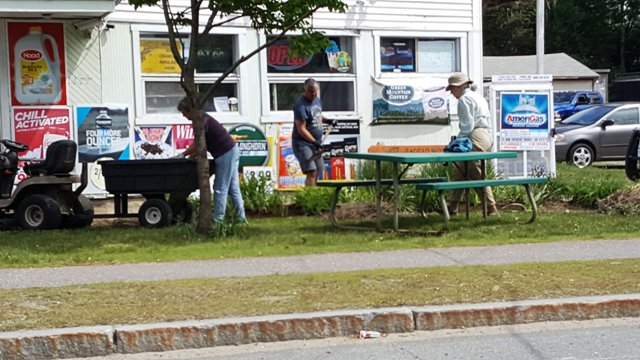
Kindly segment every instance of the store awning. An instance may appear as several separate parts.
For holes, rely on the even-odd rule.
[[[102,17],[114,11],[115,7],[121,0],[21,0],[0,0],[0,18],[24,18],[57,19],[92,18]]]

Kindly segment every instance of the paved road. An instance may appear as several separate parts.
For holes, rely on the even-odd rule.
[[[77,266],[25,269],[0,269],[0,288],[58,287],[67,285],[127,281],[147,281],[215,277],[260,276],[278,274],[357,271],[380,268],[402,268],[475,265],[486,264],[490,265],[529,262],[556,262],[578,260],[640,258],[640,239],[621,240],[568,241],[539,244],[528,244],[496,246],[440,248],[357,253],[342,253],[281,257],[269,257],[163,263],[152,263],[94,266]]]

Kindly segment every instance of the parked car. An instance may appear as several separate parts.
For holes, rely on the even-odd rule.
[[[603,104],[604,102],[603,96],[598,91],[554,91],[554,117],[556,122],[565,119],[574,114],[595,105]]]
[[[579,112],[556,124],[555,131],[555,152],[557,161],[566,161],[581,168],[591,165],[593,161],[616,161],[625,159],[627,147],[634,130],[640,125],[640,103],[611,103],[602,105],[595,105],[585,110]]]

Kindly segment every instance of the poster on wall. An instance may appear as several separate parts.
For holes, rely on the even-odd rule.
[[[23,143],[29,146],[29,150],[20,156],[20,160],[44,160],[48,146],[55,141],[67,139],[71,139],[72,130],[70,117],[71,113],[69,107],[13,107],[12,112],[14,139],[18,142]]]
[[[511,93],[503,92],[500,96],[501,100],[500,117],[500,150],[518,151],[519,150],[550,150],[550,130],[548,118],[549,106],[549,95],[546,93]]]
[[[373,94],[373,120],[371,125],[396,124],[422,124],[449,125],[448,99],[450,94],[446,91],[447,80],[443,78],[421,78],[407,79],[374,79],[372,88]]]
[[[344,153],[353,152],[358,152],[360,145],[360,119],[336,119],[337,123],[332,129],[323,145],[323,152],[324,168],[319,175],[319,179],[324,180],[354,180],[356,177],[356,172],[358,159],[348,159],[344,157]]]
[[[125,160],[130,158],[129,110],[127,106],[109,105],[98,105],[96,106],[76,106],[76,112],[78,152],[80,162],[93,162],[99,159],[109,158],[112,159],[121,159]]]
[[[11,89],[11,102],[12,106],[31,105],[67,105],[64,30],[63,23],[31,22],[8,22],[7,31]]]
[[[172,132],[173,138],[174,152],[177,154],[184,152],[194,141],[194,136],[193,129],[191,124],[178,124],[173,126]]]
[[[174,154],[172,143],[172,126],[135,126],[135,140],[133,148],[134,157],[137,159],[166,159],[172,157]]]
[[[89,180],[85,193],[92,194],[101,194],[106,192],[104,178],[98,161],[105,160],[130,160],[130,147],[129,113],[127,105],[82,105],[75,108],[79,163],[88,162]]]
[[[278,181],[277,186],[278,190],[294,190],[304,188],[306,176],[301,172],[299,164],[294,154],[291,139],[293,128],[293,123],[289,123],[285,124],[279,124],[278,133],[278,138],[279,150],[278,155],[279,159],[278,164]]]
[[[268,140],[263,131],[257,126],[250,124],[240,124],[229,129],[229,133],[236,142],[240,151],[240,162],[239,167],[241,172],[245,166],[263,166],[268,164],[269,162],[270,149]]]
[[[158,38],[140,38],[141,69],[143,73],[168,74],[179,74],[181,71],[179,66],[175,60],[170,47],[170,42],[168,38],[164,39]],[[181,52],[181,42],[175,42],[179,52]]]

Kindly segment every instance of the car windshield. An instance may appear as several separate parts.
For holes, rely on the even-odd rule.
[[[555,92],[554,95],[554,103],[567,103],[571,102],[572,98],[575,94],[575,92]]]
[[[561,121],[562,124],[569,125],[590,125],[594,123],[611,111],[617,107],[615,106],[595,106],[579,112]]]

